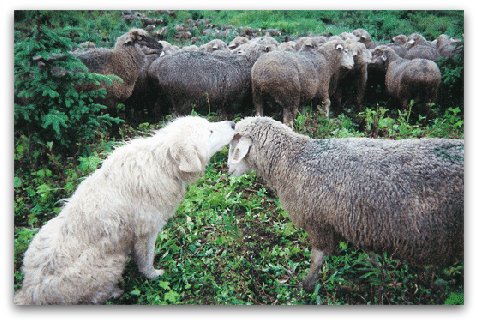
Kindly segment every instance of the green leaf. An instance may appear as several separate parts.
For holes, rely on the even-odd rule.
[[[22,186],[22,182],[20,178],[16,176],[14,178],[14,188],[17,188]]]
[[[171,303],[175,303],[177,302],[180,295],[175,291],[173,290],[169,290],[164,296],[164,300],[167,301]]]
[[[45,115],[42,119],[42,127],[46,129],[49,127],[51,127],[57,135],[60,135],[60,127],[62,127],[66,128],[67,126],[67,121],[69,120],[68,116],[64,113],[57,110],[50,109],[47,115]]]
[[[166,289],[164,290],[169,290],[171,289],[168,282],[166,281],[161,281],[159,284],[161,288]]]
[[[141,291],[137,289],[135,289],[131,291],[130,294],[134,296],[138,296],[141,295]]]

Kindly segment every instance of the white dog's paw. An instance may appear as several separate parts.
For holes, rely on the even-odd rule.
[[[148,272],[144,274],[148,279],[154,279],[158,277],[163,275],[165,271],[162,269],[156,270],[158,269],[153,269],[153,270]]]

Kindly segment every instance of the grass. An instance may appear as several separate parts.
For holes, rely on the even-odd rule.
[[[314,292],[308,293],[301,288],[301,282],[308,270],[310,252],[306,233],[294,226],[275,195],[252,173],[237,177],[228,177],[226,168],[227,148],[213,157],[204,177],[190,187],[174,218],[170,220],[157,238],[155,267],[165,269],[165,275],[155,280],[148,280],[139,273],[133,261],[127,266],[121,286],[125,293],[121,298],[108,302],[112,304],[346,304],[463,304],[463,263],[439,270],[432,282],[431,272],[410,267],[407,263],[387,254],[369,254],[343,241],[337,247],[337,254],[326,259]],[[378,133],[388,137],[413,137],[417,135],[454,134],[459,138],[463,136],[463,125],[456,121],[459,111],[451,110],[425,126],[410,124],[399,118],[389,117],[386,109],[366,109],[363,117],[355,119],[344,115],[329,119],[319,117],[306,107],[296,119],[296,130],[316,138],[362,136],[371,138],[375,130],[367,125],[388,118],[386,122],[378,122]],[[44,170],[30,174],[35,180],[17,179],[23,183],[36,183],[35,197],[43,212],[50,211],[43,217],[38,214],[30,225],[17,225],[15,232],[15,288],[19,287],[23,275],[18,271],[22,256],[40,223],[55,215],[59,210],[56,200],[69,195],[85,175],[94,171],[105,151],[112,149],[109,141],[100,144],[90,155],[66,166],[66,183],[61,184],[52,171]],[[16,216],[29,212],[23,191],[16,187]],[[142,134],[161,125],[142,124],[135,130],[124,125],[123,133],[128,136]],[[37,188],[44,184],[51,188],[46,194]],[[23,198],[24,204],[17,204]]]

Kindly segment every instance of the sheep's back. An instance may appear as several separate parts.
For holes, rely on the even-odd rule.
[[[176,102],[188,100],[201,106],[209,106],[218,107],[226,105],[226,103],[241,105],[242,102],[250,98],[250,89],[251,85],[250,76],[250,68],[251,68],[244,57],[226,57],[213,55],[209,53],[195,52],[180,52],[162,57],[151,64],[149,72],[150,77],[157,81],[161,92],[163,92]]]

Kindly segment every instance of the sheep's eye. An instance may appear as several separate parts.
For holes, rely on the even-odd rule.
[[[213,133],[213,130],[210,130],[210,135],[214,134]]]

